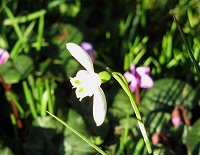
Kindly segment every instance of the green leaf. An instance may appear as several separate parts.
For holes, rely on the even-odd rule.
[[[150,113],[146,115],[145,116],[144,121],[145,119],[145,123],[148,128],[148,131],[151,133],[162,131],[163,132],[169,132],[171,125],[171,115],[169,113],[165,112],[161,111],[163,112],[156,112]]]
[[[81,8],[81,5],[80,0],[70,1],[67,3],[66,4],[66,0],[60,0],[58,1],[50,1],[47,6],[48,10],[52,11],[53,12],[59,11],[59,13],[67,18],[70,17],[75,17],[79,12]]]
[[[61,143],[62,143],[62,134],[61,134],[63,127],[61,124],[51,117],[49,116],[47,117],[39,117],[33,121],[32,126],[31,126],[28,138],[28,141],[24,144],[24,148],[25,154],[30,155],[36,155],[34,154],[40,155],[47,154],[51,155],[58,154],[58,144]]]
[[[128,115],[132,115],[134,112],[131,106],[130,101],[126,94],[125,93],[122,89],[119,89],[117,93],[114,98],[112,106],[112,108],[110,108],[110,111],[115,118],[119,118],[126,117]]]
[[[21,74],[17,71],[10,65],[5,66],[5,68],[4,66],[0,66],[0,71],[1,69],[3,70],[6,69],[7,71],[8,72],[4,72],[2,75],[0,72],[0,74],[4,79],[7,84],[11,84],[19,82],[21,78]],[[3,69],[1,68],[3,68],[5,69]]]
[[[167,79],[162,79],[155,81],[154,86],[151,88],[145,91],[142,95],[141,103],[139,108],[144,115],[152,111],[156,111],[154,110],[160,111],[164,109],[165,109],[165,111],[172,107],[176,105],[183,105],[187,110],[192,109],[192,107],[196,104],[197,104],[196,100],[195,100],[197,96],[197,92],[188,84],[182,81],[175,79],[169,78],[165,78]]]
[[[25,55],[21,55],[17,56],[13,61],[13,64],[15,68],[21,75],[21,79],[23,79],[32,71],[33,67],[33,62],[32,60],[29,56]]]
[[[10,148],[7,147],[1,144],[0,145],[0,154],[3,155],[13,155],[13,154]]]
[[[200,119],[198,119],[191,128],[190,132],[189,130],[186,140],[186,143],[188,146],[189,155],[200,154],[200,131],[199,133],[200,129]]]
[[[76,60],[72,59],[68,59],[68,61],[66,63],[65,70],[65,74],[67,77],[71,77],[75,75],[78,70],[80,66],[80,65]]]
[[[78,44],[82,41],[83,37],[83,35],[79,29],[74,26],[69,24],[59,23],[60,24],[55,24],[51,27],[50,32],[49,32],[51,36],[55,36],[52,40],[53,44],[58,45],[56,46],[60,48],[61,49],[66,49],[65,44],[68,42],[73,42],[77,44]]]
[[[83,37],[83,35],[79,29],[74,26],[69,24],[59,23],[60,24],[55,24],[52,26],[51,27],[49,31],[49,37],[56,36],[52,38],[52,45],[55,45],[55,49],[53,50],[60,51],[57,53],[53,52],[53,61],[49,64],[47,63],[46,69],[48,66],[51,65],[54,74],[57,73],[62,73],[61,78],[63,78],[70,77],[75,75],[77,71],[80,66],[80,64],[73,58],[72,57],[66,48],[66,43],[71,42],[78,44],[82,41]],[[55,57],[56,55],[56,59]],[[53,62],[53,66],[52,64]]]
[[[93,153],[95,152],[93,148],[90,147],[87,143],[82,140],[72,132],[69,129],[65,128],[64,134],[65,138],[63,143],[61,146],[60,144],[59,150],[60,154],[69,154],[78,155],[82,154],[83,155],[87,155],[93,152]],[[83,134],[89,136],[89,134],[87,130],[87,128],[82,117],[76,112],[72,110],[70,110],[68,114],[68,116],[67,123],[75,129],[76,129]],[[64,144],[64,149],[63,150],[63,146]]]
[[[160,148],[156,148],[153,152],[154,155],[176,155],[176,153],[171,150],[172,149]]]
[[[7,84],[11,84],[16,83],[23,79],[32,71],[33,67],[33,63],[32,59],[28,56],[24,55],[19,55],[12,60],[7,61],[4,65],[0,65],[0,74],[4,79]]]

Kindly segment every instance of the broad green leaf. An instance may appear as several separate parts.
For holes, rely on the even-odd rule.
[[[92,148],[84,141],[79,138],[81,137],[79,137],[69,130],[70,129],[65,128],[64,133],[63,145],[62,143],[59,147],[59,154],[63,154],[84,155],[93,154],[91,153],[97,152]],[[67,123],[75,129],[82,134],[83,134],[88,137],[89,137],[89,133],[86,126],[84,121],[82,117],[76,112],[72,110],[70,110],[68,114]]]
[[[58,122],[54,119],[52,117],[48,116],[49,117],[39,117],[33,121],[32,125],[30,129],[29,135],[27,141],[24,145],[24,148],[25,154],[30,155],[36,155],[34,154],[40,155],[47,154],[51,155],[58,154],[58,143],[62,143],[62,139],[64,138],[61,133],[63,128],[63,126]]]
[[[140,107],[141,112],[144,114],[146,114],[152,111],[161,111],[165,109],[165,111],[168,110],[176,105],[183,105],[187,110],[192,109],[192,107],[196,104],[197,104],[196,100],[198,91],[197,93],[189,84],[188,84],[182,81],[175,79],[169,78],[165,78],[167,79],[162,79],[155,81],[154,86],[143,93],[141,102]]]
[[[32,71],[33,67],[33,63],[32,59],[28,56],[24,55],[19,55],[12,60],[7,61],[4,65],[0,65],[0,74],[4,79],[6,83],[11,84],[16,83],[23,79]]]
[[[28,56],[24,55],[19,55],[13,60],[13,64],[16,70],[21,74],[21,78],[23,79],[24,78],[32,71],[33,67],[33,63],[32,59]]]
[[[51,28],[49,34],[50,32],[51,36],[55,36],[56,37],[52,38],[52,43],[56,45],[61,49],[66,49],[66,43],[69,42],[73,42],[77,44],[78,44],[82,41],[83,37],[83,36],[80,30],[74,26],[69,24],[66,24],[60,23],[58,24],[54,24]]]
[[[153,112],[148,114],[144,116],[145,125],[147,126],[149,133],[153,133],[158,131],[158,132],[160,131],[164,131],[169,132],[169,130],[171,126],[171,115],[169,113],[165,112]]]
[[[125,93],[122,89],[119,89],[119,90],[115,96],[113,101],[112,108],[109,109],[112,114],[115,118],[119,118],[126,117],[128,115],[130,115],[134,113],[134,112],[131,106],[130,101],[126,94]]]
[[[191,129],[188,134],[186,139],[186,143],[188,147],[187,146],[189,153],[189,155],[191,155],[200,154],[200,119],[198,119],[191,128]]]

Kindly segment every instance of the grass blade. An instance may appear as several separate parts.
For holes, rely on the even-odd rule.
[[[183,40],[183,42],[184,42],[188,52],[191,58],[191,60],[197,72],[199,80],[200,80],[200,69],[198,64],[197,61],[196,61],[191,48],[188,43],[185,36],[184,35],[184,34],[179,24],[178,23],[178,22],[175,16],[171,10],[170,13],[172,15],[177,26]]]

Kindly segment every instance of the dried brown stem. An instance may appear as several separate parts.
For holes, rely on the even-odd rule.
[[[2,82],[2,84],[7,94],[9,94],[8,98],[8,102],[9,101],[13,111],[13,113],[16,119],[18,128],[20,128],[21,130],[22,126],[22,121],[20,120],[18,111],[14,101],[13,100],[11,96],[12,86],[11,84],[7,84],[3,78],[4,77],[0,77],[0,79]]]
[[[177,105],[178,109],[181,110],[185,124],[189,126],[191,125],[190,120],[187,113],[186,108],[185,110],[184,106],[180,105]]]

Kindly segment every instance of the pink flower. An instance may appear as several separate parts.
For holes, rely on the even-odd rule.
[[[167,137],[161,132],[157,131],[159,132],[154,133],[152,136],[152,144],[154,145],[158,145],[159,143],[163,143],[167,146],[169,146],[169,141]]]
[[[177,106],[173,109],[173,110],[171,114],[172,120],[172,124],[175,126],[179,126],[181,123],[182,122],[179,110]]]
[[[88,42],[82,42],[81,45],[82,48],[88,53],[94,63],[94,50],[92,45]]]
[[[0,65],[5,64],[9,58],[10,57],[9,53],[5,50],[0,48]]]
[[[151,77],[150,76],[150,68],[148,67],[143,66],[141,67],[135,67],[135,65],[133,64],[131,64],[131,70],[129,73],[128,71],[124,73],[124,76],[130,84],[129,86],[132,92],[136,92],[134,91],[138,88],[136,87],[145,88],[151,88],[153,85],[153,81]]]
[[[154,145],[158,145],[160,141],[160,137],[161,133],[159,132],[157,132],[153,134],[152,139],[152,144]]]

